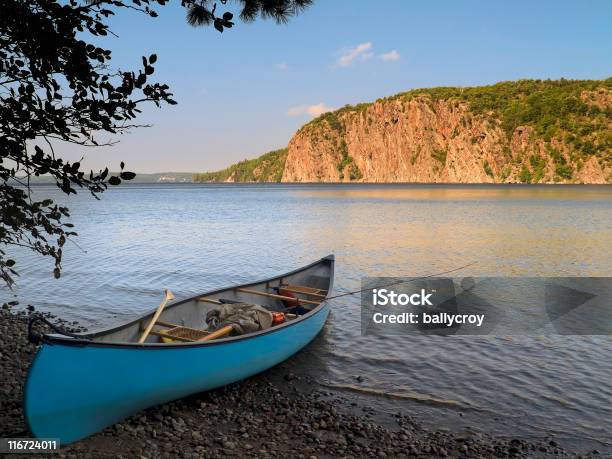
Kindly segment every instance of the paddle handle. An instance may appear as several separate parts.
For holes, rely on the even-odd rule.
[[[211,340],[225,336],[232,332],[234,327],[233,325],[228,325],[224,327],[211,333],[200,339],[197,341],[206,341]]]
[[[175,297],[169,289],[164,289],[165,295],[163,300],[155,312],[150,322],[144,331],[140,338],[138,342],[140,344],[144,343],[144,342],[150,333],[157,321],[167,303]]]

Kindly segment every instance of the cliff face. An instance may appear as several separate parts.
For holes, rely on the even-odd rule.
[[[327,122],[304,128],[293,137],[289,144],[287,159],[282,181],[346,181],[385,182],[493,182],[494,178],[486,172],[484,164],[488,163],[493,173],[501,170],[507,161],[500,161],[504,156],[504,133],[495,122],[486,118],[479,119],[470,113],[465,103],[442,101],[433,101],[427,96],[420,96],[409,101],[379,101],[361,111],[343,113],[339,116],[340,128],[335,129]]]
[[[612,78],[603,81],[541,80],[524,80],[470,88],[436,88],[415,90],[371,103],[345,107],[337,111],[324,114],[302,127],[289,142],[288,148],[267,154],[255,160],[244,161],[217,173],[198,174],[202,181],[357,182],[478,183],[584,183],[599,184],[612,182]]]
[[[475,113],[468,102],[457,99],[438,99],[429,94],[415,94],[410,97],[379,101],[364,107],[351,108],[328,114],[300,129],[290,141],[282,182],[334,182],[338,181],[452,183],[509,183],[518,182],[541,183],[607,183],[611,181],[610,148],[612,93],[606,89],[595,91],[584,91],[580,96],[587,105],[602,111],[606,110],[603,143],[594,154],[585,154],[568,141],[568,134],[559,129],[558,136],[548,137],[538,135],[536,127],[527,124],[517,126],[509,132],[504,128],[502,118],[493,111]]]

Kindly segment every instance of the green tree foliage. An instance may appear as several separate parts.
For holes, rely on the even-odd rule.
[[[532,181],[532,175],[530,171],[526,165],[523,165],[519,175],[519,180],[523,183],[531,183]]]
[[[434,149],[431,156],[436,160],[441,163],[442,166],[446,165],[447,151],[446,149]]]
[[[210,172],[194,174],[193,181],[202,183],[209,182],[224,182],[231,178],[236,182],[281,182],[287,155],[287,148],[269,152],[255,159],[241,161],[225,169],[215,172]]]
[[[339,172],[339,176],[342,181],[345,177],[345,172],[347,172],[349,180],[357,180],[361,179],[363,175],[361,171],[355,162],[353,157],[349,155],[348,146],[343,138],[339,142],[339,147],[341,155],[341,159],[337,166]]]
[[[571,166],[567,165],[556,165],[555,167],[555,171],[556,175],[562,179],[571,179],[573,175],[573,170]]]
[[[349,171],[348,169],[349,175],[349,179],[352,180],[360,180],[363,176],[361,171],[357,165],[353,160],[349,166]]]
[[[539,155],[531,155],[529,159],[530,165],[533,171],[533,182],[537,183],[537,182],[541,181],[544,176],[546,164],[546,161]]]
[[[34,200],[30,190],[30,178],[34,176],[50,176],[65,194],[75,194],[79,190],[87,191],[96,197],[111,185],[119,185],[122,181],[134,179],[135,174],[126,170],[122,161],[118,175],[110,174],[108,168],[100,171],[83,171],[80,162],[68,162],[61,159],[62,149],[66,144],[75,144],[84,148],[112,144],[98,140],[102,137],[115,136],[139,125],[135,121],[144,104],[175,104],[168,85],[152,81],[157,55],[143,56],[140,69],[119,71],[111,66],[112,50],[100,48],[101,38],[111,33],[107,22],[111,16],[124,9],[136,10],[151,17],[158,16],[154,8],[165,5],[168,0],[95,0],[91,1],[63,0],[2,0],[0,19],[0,220],[0,278],[11,287],[17,274],[14,260],[5,252],[8,246],[26,247],[41,255],[53,257],[55,263],[54,276],[60,277],[63,246],[69,237],[76,235],[67,219],[70,211],[48,199]],[[311,0],[240,0],[236,2],[241,20],[251,21],[259,17],[283,22],[309,5]],[[188,22],[194,25],[212,25],[220,32],[233,26],[233,12],[218,11],[217,3],[205,0],[182,0],[181,5],[186,8]],[[219,3],[225,9],[225,0]]]
[[[331,112],[327,112],[321,115],[314,119],[310,122],[303,126],[300,130],[314,129],[324,124],[327,124],[327,126],[341,134],[344,134],[345,129],[343,124],[340,119],[339,115],[343,112],[340,110]]]

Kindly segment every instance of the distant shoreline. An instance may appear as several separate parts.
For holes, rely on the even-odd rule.
[[[449,183],[433,182],[222,182],[159,182],[135,181],[133,182],[125,182],[116,188],[134,187],[143,185],[164,187],[169,186],[216,186],[233,187],[256,186],[260,187],[295,186],[318,186],[322,187],[329,186],[354,187],[451,187],[455,188],[468,187],[507,188],[534,188],[538,187],[542,188],[583,187],[612,187],[612,184],[564,183],[488,183],[484,182],[466,183],[447,182]],[[50,187],[56,187],[55,183],[50,181],[42,181],[38,182],[34,181],[29,185],[35,187],[45,186]],[[115,187],[109,187],[109,189],[115,189]]]

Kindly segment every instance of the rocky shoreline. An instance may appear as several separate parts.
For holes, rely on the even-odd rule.
[[[366,406],[361,411],[341,393],[328,392],[307,375],[293,374],[290,360],[273,369],[244,381],[216,390],[199,394],[146,410],[93,436],[61,449],[59,457],[159,457],[166,458],[279,457],[305,458],[344,457],[458,457],[462,458],[517,457],[599,457],[595,450],[582,455],[564,449],[551,439],[533,442],[518,438],[500,439],[477,434],[461,436],[446,432],[428,430],[406,412],[398,412],[385,424],[373,419]],[[36,352],[36,347],[27,341],[27,323],[33,310],[15,312],[6,304],[0,312],[0,371],[1,377],[0,400],[0,437],[29,437],[21,411],[22,389],[29,365]],[[78,324],[64,322],[45,314],[49,318],[72,331],[79,330]]]

